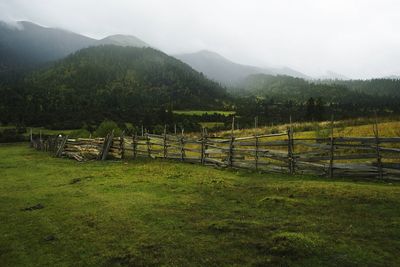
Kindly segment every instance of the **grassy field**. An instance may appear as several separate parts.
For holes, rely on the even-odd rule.
[[[338,180],[301,176],[268,175],[229,170],[219,170],[203,166],[162,161],[139,160],[135,161],[78,163],[72,160],[51,158],[45,153],[32,150],[25,145],[0,145],[0,266],[225,266],[229,265],[244,266],[400,266],[400,184]]]
[[[205,111],[201,110],[174,110],[173,112],[174,114],[185,115],[197,115],[199,116],[207,114],[211,115],[216,113],[221,115],[228,116],[235,114],[235,111],[225,111],[209,110]]]
[[[373,129],[373,123],[366,121],[363,123],[359,122],[359,124],[352,125],[347,121],[336,121],[334,124],[334,136],[337,137],[343,136],[350,137],[355,136],[372,137],[374,136]],[[300,138],[330,137],[330,122],[320,122],[318,123],[304,122],[302,123],[293,123],[292,126],[294,130],[294,138]],[[242,129],[234,131],[235,136],[250,136],[256,133],[259,134],[283,132],[287,130],[290,124],[283,124],[279,125],[263,127],[255,129]],[[400,121],[390,121],[378,123],[379,133],[380,137],[391,137],[400,136]],[[232,131],[223,131],[218,134],[224,136],[229,136]]]
[[[219,127],[223,127],[224,125],[224,123],[222,122],[200,122],[201,127],[208,128],[206,129],[211,129]]]

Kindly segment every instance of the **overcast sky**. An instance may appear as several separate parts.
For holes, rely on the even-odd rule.
[[[171,54],[195,51],[205,49],[214,51],[236,62],[264,66],[288,66],[309,75],[318,76],[329,70],[353,78],[365,78],[392,75],[400,75],[400,1],[391,0],[204,0],[36,0],[0,0],[0,19],[8,21],[13,20],[28,20],[46,26],[62,28],[97,38],[119,33],[135,35],[151,45]]]

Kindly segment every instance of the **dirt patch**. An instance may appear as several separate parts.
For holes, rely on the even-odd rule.
[[[23,211],[30,211],[42,209],[45,207],[43,205],[39,203],[40,204],[36,204],[36,205],[20,209]]]
[[[90,175],[91,176],[80,177],[74,178],[68,183],[72,185],[75,184],[82,182],[84,180],[89,180],[94,177]]]
[[[75,184],[80,182],[83,180],[80,178],[75,178],[71,180],[69,184]]]
[[[47,242],[55,241],[57,238],[53,235],[48,235],[44,237],[43,240]]]

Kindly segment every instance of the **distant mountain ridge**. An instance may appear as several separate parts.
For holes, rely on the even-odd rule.
[[[123,46],[143,47],[150,47],[150,45],[148,44],[136,37],[131,35],[127,35],[117,34],[116,35],[112,35],[97,41],[96,43],[99,44],[110,45],[108,44]]]
[[[205,74],[209,78],[228,86],[236,86],[245,80],[249,75],[263,73],[263,74],[278,75],[285,75],[307,79],[311,78],[310,77],[297,71],[286,67],[282,68],[264,68],[236,63],[218,54],[218,53],[206,50],[203,50],[198,52],[185,54],[179,54],[174,56],[189,65],[196,70]]]
[[[135,36],[123,35],[113,35],[99,40],[65,30],[61,29],[44,27],[28,21],[18,21],[15,25],[11,25],[5,22],[0,21],[0,72],[9,70],[29,68],[51,61],[60,59],[78,50],[91,46],[110,44],[125,46],[144,47],[149,45]]]

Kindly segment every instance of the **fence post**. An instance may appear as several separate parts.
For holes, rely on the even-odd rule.
[[[330,144],[330,154],[329,171],[329,177],[332,178],[333,178],[333,172],[334,154],[334,118],[332,114],[331,119],[331,125]]]
[[[381,179],[383,178],[382,161],[381,159],[379,143],[380,143],[379,138],[379,133],[377,119],[375,114],[375,122],[373,126],[373,128],[375,139],[375,146],[376,144],[375,150],[376,148],[377,165],[379,177]]]
[[[204,164],[205,148],[204,137],[205,139],[204,126],[202,129],[201,145],[201,164]]]
[[[166,124],[164,128],[163,143],[163,156],[165,160],[167,157],[167,143],[166,128]]]
[[[256,170],[258,170],[258,136],[256,133],[255,137],[256,139],[256,143],[255,145],[256,149],[256,153],[254,158],[256,165],[255,163],[256,167]]]
[[[125,144],[124,137],[125,131],[123,131],[120,138],[120,147],[121,155],[121,159],[123,159],[125,155]]]
[[[62,140],[60,144],[60,146],[57,151],[56,153],[56,157],[60,157],[61,156],[64,149],[66,143],[68,139],[68,138],[67,134]]]
[[[182,128],[180,141],[181,147],[181,161],[184,161],[185,157],[185,152],[184,147],[185,143],[184,138],[184,129]]]
[[[137,136],[136,132],[135,132],[132,138],[132,144],[133,148],[132,146],[133,152],[133,159],[135,159],[137,155]]]
[[[98,159],[100,159],[101,161],[103,154],[103,150],[104,152],[105,148],[109,135],[109,132],[104,138],[103,144],[102,145],[100,153],[99,151]]]
[[[234,146],[234,142],[235,138],[232,134],[231,139],[229,145],[229,154],[228,165],[231,167],[233,164],[233,156],[234,150],[233,152]]]
[[[292,148],[291,141],[292,143],[291,136],[291,131],[290,127],[287,128],[288,144],[288,163],[289,173],[292,174],[293,174],[293,159]]]
[[[204,162],[205,162],[208,156],[207,149],[208,151],[208,133],[207,128],[204,128],[204,134],[205,132],[204,141]]]
[[[102,156],[101,159],[102,161],[106,160],[106,159],[108,155],[109,150],[113,142],[114,134],[114,129],[109,136],[108,134],[108,138],[106,140],[105,138],[104,144],[105,144],[104,148],[102,152]]]
[[[146,131],[146,143],[147,147],[148,157],[151,158],[151,148],[150,139],[148,134]]]

